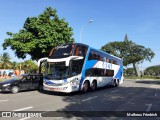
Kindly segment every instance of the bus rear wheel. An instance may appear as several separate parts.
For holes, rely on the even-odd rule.
[[[113,87],[118,87],[119,85],[119,80],[114,79],[113,83]]]
[[[95,80],[94,80],[91,85],[91,91],[95,91],[97,87],[97,84]]]
[[[83,83],[82,92],[83,93],[84,93],[88,92],[89,88],[89,83],[90,82],[86,81]]]
[[[115,88],[116,87],[120,86],[119,85],[119,80],[116,80]]]

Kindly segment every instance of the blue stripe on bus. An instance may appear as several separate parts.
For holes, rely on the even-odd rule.
[[[121,80],[122,76],[123,69],[123,65],[122,67],[121,65],[116,75],[115,74],[115,78]]]

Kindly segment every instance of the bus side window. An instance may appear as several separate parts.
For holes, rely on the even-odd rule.
[[[87,47],[81,46],[76,46],[75,50],[74,55],[78,56],[82,56],[85,57],[87,52]]]
[[[81,46],[81,56],[85,57],[87,52],[87,47],[83,46]]]
[[[79,47],[76,47],[75,51],[75,55],[78,56],[79,54]]]
[[[102,55],[100,55],[100,61],[104,61],[105,63],[106,59],[103,55]]]
[[[106,72],[105,76],[109,77],[113,77],[114,75],[114,70],[111,70],[107,69]]]
[[[93,56],[94,61],[96,59],[96,55],[94,51]]]
[[[85,72],[85,75],[86,77],[94,75],[93,74],[92,68],[89,68],[91,69],[87,69]]]
[[[106,62],[110,63],[109,62],[109,58],[106,58]]]
[[[100,60],[100,55],[97,55],[97,60]]]
[[[94,58],[93,52],[91,50],[89,54],[88,60],[93,60]]]
[[[70,52],[70,56],[71,55],[75,52],[73,51],[75,46],[76,45],[72,44],[72,48]]]
[[[113,64],[117,65],[117,61],[115,60],[113,60]]]

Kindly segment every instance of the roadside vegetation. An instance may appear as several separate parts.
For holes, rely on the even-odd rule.
[[[160,79],[160,65],[154,65],[156,66],[151,66],[142,71],[140,71],[141,75],[142,76],[137,77],[135,72],[134,68],[130,68],[124,69],[124,74],[125,78],[132,79]]]
[[[32,60],[27,60],[23,62],[19,62],[13,61],[12,63],[11,58],[9,54],[10,53],[4,52],[0,57],[0,69],[11,69],[15,70],[16,69],[23,70],[26,72],[24,73],[29,73],[35,71],[39,70],[38,69],[37,63]]]
[[[123,63],[126,67],[130,65],[133,65],[134,71],[135,75],[140,77],[141,73],[140,75],[139,68],[138,69],[137,65],[143,62],[144,60],[147,61],[151,62],[151,59],[154,57],[155,53],[149,48],[145,48],[144,46],[136,44],[136,43],[131,40],[129,40],[127,34],[126,34],[123,41],[118,41],[110,42],[105,45],[101,47],[101,51],[102,50],[109,53],[119,57],[123,59],[124,63]]]

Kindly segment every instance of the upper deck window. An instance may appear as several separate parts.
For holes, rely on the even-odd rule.
[[[85,57],[88,49],[86,46],[79,45],[78,44],[75,48],[73,55],[77,56],[81,56]]]
[[[49,56],[51,58],[63,58],[68,57],[73,55],[76,56],[81,56],[85,57],[88,49],[88,47],[83,45],[71,44],[65,44],[61,45],[55,48],[56,49],[53,48],[50,53]]]

